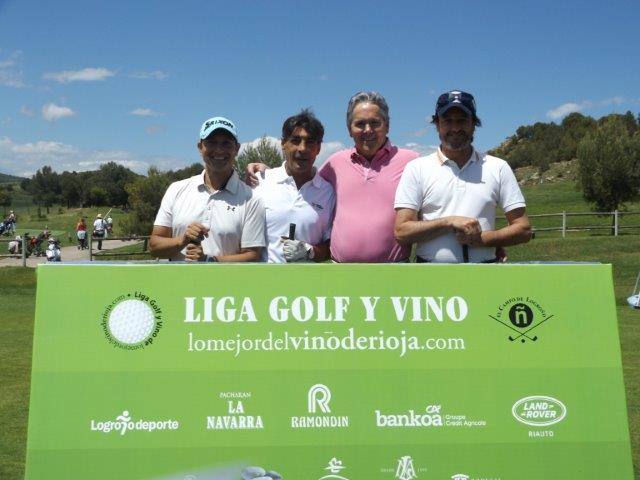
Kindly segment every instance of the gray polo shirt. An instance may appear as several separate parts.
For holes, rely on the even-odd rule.
[[[204,181],[205,170],[201,174],[173,183],[168,187],[153,225],[163,226],[172,228],[172,236],[176,237],[182,235],[191,223],[198,222],[210,228],[209,236],[203,240],[202,245],[205,254],[211,256],[221,256],[239,253],[240,248],[265,247],[265,211],[261,200],[255,196],[250,188],[240,181],[235,170],[223,190],[211,191]],[[185,249],[171,260],[183,260]]]

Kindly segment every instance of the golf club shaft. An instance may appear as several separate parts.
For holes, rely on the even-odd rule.
[[[463,255],[463,262],[465,263],[469,263],[469,252],[468,245],[464,244],[462,245]]]
[[[289,228],[289,234],[288,238],[292,241],[295,237],[296,224],[294,223],[290,223]]]

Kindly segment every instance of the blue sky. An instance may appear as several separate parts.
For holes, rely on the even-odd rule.
[[[639,2],[532,2],[322,1],[205,1],[38,1],[0,0],[0,172],[28,176],[47,163],[57,171],[94,169],[105,161],[117,161],[143,174],[152,164],[163,169],[181,167],[199,160],[195,146],[200,125],[209,116],[226,115],[238,124],[241,142],[249,143],[263,135],[278,137],[284,118],[310,106],[326,127],[322,157],[351,144],[344,122],[347,100],[358,90],[379,90],[388,100],[391,111],[391,138],[394,143],[427,152],[439,142],[428,121],[438,94],[454,88],[473,92],[484,126],[476,132],[476,146],[484,150],[498,145],[520,125],[541,121],[557,121],[573,110],[597,117],[611,112],[640,111]]]

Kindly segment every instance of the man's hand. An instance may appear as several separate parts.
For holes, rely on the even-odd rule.
[[[195,244],[199,245],[204,238],[208,236],[209,228],[201,224],[196,222],[189,225],[186,230],[182,236],[181,241],[181,247],[183,248],[191,244]]]
[[[453,216],[451,219],[451,226],[458,242],[463,245],[476,246],[482,246],[483,244],[481,236],[482,231],[479,223],[477,219],[473,218],[458,216]]]
[[[245,169],[245,183],[251,187],[257,186],[259,182],[256,174],[259,172],[264,172],[267,168],[266,164],[260,163],[249,163]]]
[[[285,260],[289,263],[293,262],[309,260],[310,258],[310,254],[313,250],[312,245],[298,240],[292,240],[287,238],[283,238],[282,241],[283,245],[283,249]]]
[[[201,244],[190,243],[186,246],[185,259],[186,261],[190,261],[195,262],[200,261],[204,261],[206,257],[203,251]]]
[[[452,216],[450,222],[451,222],[451,226],[454,231],[457,235],[458,233],[471,236],[472,235],[480,234],[481,230],[480,225],[477,219],[468,217],[456,216]]]

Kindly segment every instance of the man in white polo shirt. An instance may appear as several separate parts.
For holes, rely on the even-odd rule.
[[[395,236],[400,244],[417,243],[417,262],[457,263],[466,262],[489,263],[496,261],[496,248],[527,242],[531,237],[531,227],[526,214],[525,202],[512,170],[504,160],[476,151],[472,145],[475,127],[482,125],[476,114],[475,100],[471,94],[460,91],[451,91],[443,94],[438,98],[435,115],[431,118],[438,132],[441,143],[439,149],[433,154],[413,160],[405,169],[398,187],[394,204],[396,211]],[[495,217],[497,205],[504,211],[508,225],[500,229],[495,230]]]
[[[283,124],[281,143],[285,159],[283,166],[265,171],[258,176],[259,183],[254,192],[263,199],[266,212],[266,220],[268,243],[268,251],[263,253],[263,257],[272,263],[295,262],[312,260],[321,263],[329,258],[329,242],[335,204],[335,194],[332,186],[317,173],[314,162],[320,150],[324,132],[323,124],[306,108],[298,114],[287,118]],[[289,238],[291,224],[295,224],[295,238]]]
[[[150,252],[157,257],[177,260],[223,262],[240,262],[259,261],[265,244],[264,209],[261,201],[253,195],[252,190],[240,181],[234,167],[240,146],[234,123],[223,117],[215,117],[208,120],[202,125],[197,146],[205,167],[201,174],[171,184],[164,196],[155,221],[149,244]]]

